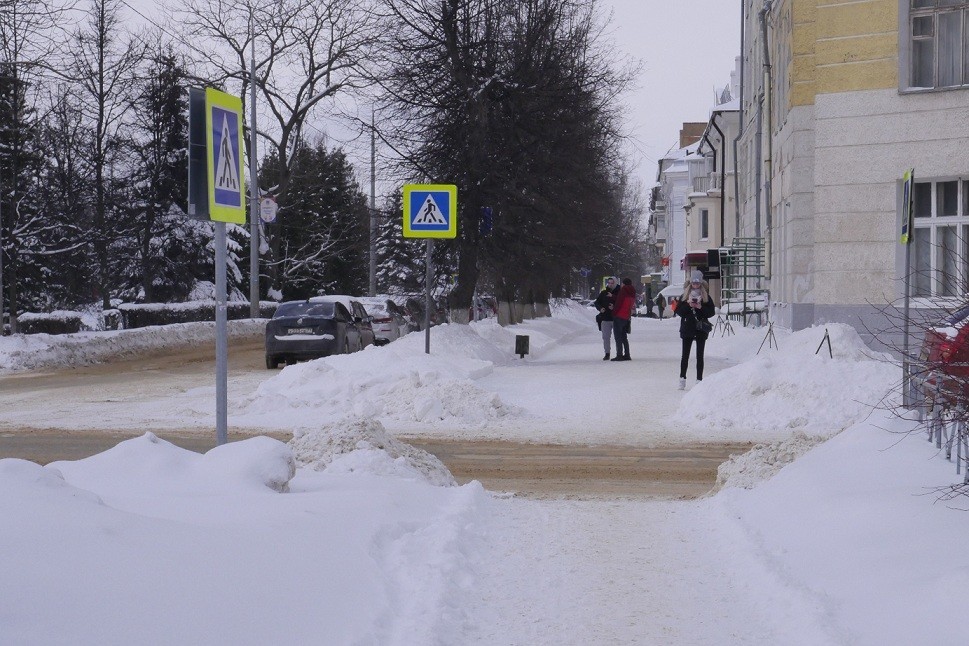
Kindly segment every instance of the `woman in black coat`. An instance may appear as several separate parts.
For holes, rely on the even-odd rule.
[[[680,337],[682,341],[682,350],[680,367],[679,390],[685,389],[687,368],[692,345],[696,341],[697,351],[696,365],[698,382],[702,380],[703,375],[705,343],[712,328],[708,320],[716,314],[715,306],[700,271],[693,271],[690,282],[685,284],[684,289],[675,309],[675,315],[680,317]]]

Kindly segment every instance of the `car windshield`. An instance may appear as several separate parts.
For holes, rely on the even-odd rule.
[[[282,303],[278,308],[273,318],[301,316],[310,316],[328,318],[333,318],[335,306],[333,302],[320,302],[314,303],[298,302]]]
[[[383,317],[388,315],[387,307],[386,303],[376,302],[362,302],[368,314],[372,316]]]

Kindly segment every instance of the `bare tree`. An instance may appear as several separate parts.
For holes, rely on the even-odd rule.
[[[456,248],[458,282],[451,296],[452,312],[467,313],[480,278],[490,281],[503,298],[542,301],[565,282],[572,268],[605,255],[611,239],[631,234],[616,228],[620,197],[617,180],[619,130],[616,97],[628,84],[630,71],[616,65],[599,40],[602,33],[595,0],[442,0],[436,4],[419,0],[386,0],[388,65],[382,85],[393,127],[386,134],[401,154],[407,176],[458,185],[463,209]],[[493,228],[479,226],[479,216],[487,206],[493,215]]]
[[[109,249],[116,236],[118,222],[109,216],[109,205],[113,165],[121,151],[122,137],[120,133],[131,105],[131,94],[136,87],[138,67],[144,57],[145,45],[123,31],[121,17],[122,0],[93,0],[82,25],[73,33],[69,42],[70,78],[78,85],[82,111],[91,128],[89,159],[93,176],[93,195],[89,197],[91,243],[94,250],[98,293],[104,309],[110,308],[110,266]],[[120,209],[113,209],[113,215],[120,213]]]
[[[369,0],[278,0],[268,3],[259,3],[252,0],[183,0],[176,10],[187,33],[194,41],[208,43],[205,53],[211,83],[230,86],[247,100],[249,83],[255,82],[262,102],[262,112],[270,116],[270,125],[259,124],[259,136],[270,145],[272,154],[280,169],[277,182],[268,192],[283,198],[290,184],[294,152],[304,139],[304,130],[311,125],[314,110],[326,99],[366,83],[365,65],[377,40],[376,21]],[[271,274],[273,293],[281,293],[280,274],[276,269],[281,251],[277,228],[284,224],[286,216],[284,199],[275,224],[265,227],[273,259]],[[255,41],[255,77],[250,79],[250,54],[253,37]]]

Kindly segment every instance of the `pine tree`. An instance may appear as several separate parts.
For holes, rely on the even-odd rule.
[[[278,238],[278,255],[271,260],[274,269],[283,279],[281,297],[285,299],[303,298],[326,293],[362,293],[368,285],[367,259],[369,216],[366,199],[353,177],[353,170],[341,149],[329,152],[321,142],[313,146],[300,146],[291,156],[291,168],[287,171],[273,153],[263,162],[260,181],[262,185],[273,186],[284,172],[289,172],[289,187],[280,204],[276,223],[266,225],[267,235]]]

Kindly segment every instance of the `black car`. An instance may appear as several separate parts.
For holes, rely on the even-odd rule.
[[[291,301],[280,304],[273,318],[267,323],[265,341],[267,369],[275,369],[282,361],[289,365],[301,360],[307,360],[335,354],[346,354],[359,350],[373,343],[375,338],[370,319],[363,307],[356,301],[340,297],[316,297],[302,301]]]

